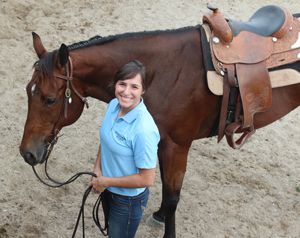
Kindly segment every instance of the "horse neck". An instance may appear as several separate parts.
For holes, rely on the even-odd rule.
[[[107,69],[111,68],[109,62],[106,57],[102,57],[102,55],[94,46],[89,48],[83,48],[72,51],[70,55],[73,61],[73,68],[74,70],[73,75],[77,82],[77,86],[81,89],[82,93],[85,97],[92,97],[100,100],[105,102],[109,102],[114,96],[113,91],[109,89],[109,85],[113,78],[113,71]]]
[[[194,29],[185,33],[179,32],[159,32],[154,34],[144,35],[137,37],[128,37],[117,39],[111,42],[78,49],[73,52],[74,62],[74,76],[77,76],[84,85],[84,94],[100,100],[106,102],[110,101],[114,97],[114,93],[112,89],[108,89],[112,81],[115,74],[120,67],[131,60],[137,59],[145,64],[148,72],[147,79],[147,85],[149,86],[155,78],[161,73],[159,70],[165,71],[165,69],[157,66],[157,61],[172,62],[177,58],[180,58],[180,51],[174,49],[184,48],[185,42],[194,40],[196,34],[198,39],[199,35],[199,31]]]
[[[87,97],[89,96],[100,100],[105,102],[109,102],[114,96],[114,91],[110,86],[113,81],[114,76],[117,71],[121,66],[129,61],[138,57],[138,55],[132,48],[130,54],[125,52],[126,51],[121,45],[117,44],[117,49],[111,44],[104,44],[80,49],[72,51],[70,55],[73,60],[73,67],[74,71],[73,74],[75,79],[79,79],[78,86],[82,89],[82,93]]]

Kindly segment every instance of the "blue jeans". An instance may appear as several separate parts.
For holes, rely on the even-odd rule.
[[[135,235],[142,217],[144,209],[147,204],[149,196],[149,189],[147,187],[145,191],[138,195],[133,197],[119,195],[114,193],[109,192],[109,214],[108,218],[109,230],[109,238],[133,238]]]

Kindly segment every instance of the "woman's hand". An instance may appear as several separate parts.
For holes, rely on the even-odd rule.
[[[92,187],[92,191],[96,193],[102,192],[103,191],[98,191],[98,190],[96,186],[97,181],[96,180],[102,176],[102,174],[99,166],[95,166],[94,169],[94,171],[93,171],[96,176],[95,178],[94,175],[91,179],[90,185],[94,186]]]
[[[92,178],[91,184],[93,188],[93,191],[97,193],[97,192],[100,193],[104,191],[106,187],[104,184],[104,180],[105,176],[104,178],[101,174],[99,176],[95,177]]]

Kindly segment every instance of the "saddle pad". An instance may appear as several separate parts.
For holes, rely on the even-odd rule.
[[[300,83],[300,72],[297,71],[293,69],[279,69],[281,70],[273,71],[269,72],[272,88],[277,88]],[[215,72],[216,71],[207,71],[207,76],[208,86],[211,92],[216,95],[219,96],[223,95],[223,77]]]

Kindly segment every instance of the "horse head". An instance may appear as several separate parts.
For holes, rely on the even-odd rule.
[[[31,79],[26,88],[28,99],[28,111],[22,141],[20,147],[20,153],[27,163],[33,166],[39,163],[43,163],[49,154],[49,148],[53,146],[53,141],[56,141],[58,132],[65,126],[72,124],[79,118],[83,110],[85,98],[81,96],[83,92],[79,80],[74,80],[73,75],[72,62],[69,53],[68,47],[63,43],[59,49],[49,53],[44,47],[40,38],[36,33],[33,33],[33,45],[36,53],[39,59],[34,65],[34,71]]]

